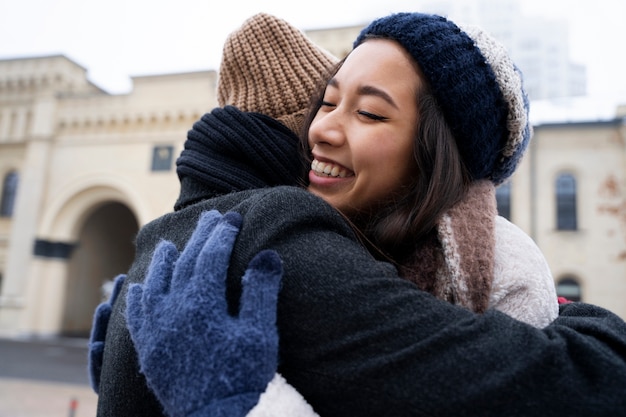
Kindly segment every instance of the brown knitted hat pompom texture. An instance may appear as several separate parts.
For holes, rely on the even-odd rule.
[[[241,27],[230,34],[225,43],[218,78],[218,102],[219,106],[232,105],[243,111],[263,113],[280,121],[297,134],[301,132],[306,111],[322,77],[337,63],[338,59],[312,42],[306,35],[283,20],[265,13],[259,13],[246,20]]]

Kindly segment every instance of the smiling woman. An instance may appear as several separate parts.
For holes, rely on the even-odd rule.
[[[373,22],[359,35],[353,51],[340,63],[322,91],[307,121],[303,146],[310,164],[308,190],[322,198],[346,215],[364,237],[371,251],[396,264],[402,276],[438,297],[478,312],[496,308],[538,326],[546,326],[556,315],[556,297],[552,278],[543,255],[524,233],[497,214],[495,206],[495,187],[512,175],[530,140],[531,131],[528,119],[528,104],[520,73],[498,42],[478,28],[460,28],[442,17],[415,13],[399,13]],[[531,293],[534,306],[516,301],[516,297]]]
[[[402,195],[402,189],[412,183],[418,172],[415,160],[411,158],[418,124],[417,93],[420,89],[420,79],[406,51],[396,42],[380,40],[367,43],[350,54],[327,86],[321,105],[309,127],[309,139],[313,161],[309,177],[309,190],[349,216],[371,211]]]

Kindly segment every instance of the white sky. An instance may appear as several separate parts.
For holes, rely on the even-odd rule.
[[[391,12],[419,10],[420,0],[320,0],[313,2],[286,2],[282,0],[180,0],[170,1],[146,0],[0,0],[0,59],[28,56],[64,54],[87,69],[90,80],[111,93],[126,93],[131,87],[129,76],[217,69],[223,42],[228,34],[254,13],[264,11],[282,18],[303,30],[365,23]],[[626,0],[521,0],[522,9],[526,15],[569,20],[571,61],[587,65],[588,89],[592,96],[620,93],[626,103]]]

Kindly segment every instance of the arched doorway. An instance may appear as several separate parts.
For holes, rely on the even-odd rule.
[[[86,218],[79,231],[77,244],[68,262],[68,268],[65,304],[61,328],[61,334],[69,336],[87,337],[91,328],[93,313],[98,304],[103,300],[103,285],[119,274],[127,272],[134,258],[135,253],[134,244],[134,239],[138,231],[138,221],[127,206],[118,202],[108,202],[98,206]]]

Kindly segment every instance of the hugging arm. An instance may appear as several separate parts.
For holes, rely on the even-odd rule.
[[[157,246],[144,284],[131,284],[127,298],[127,320],[130,333],[138,353],[141,370],[145,375],[148,383],[170,416],[244,416],[252,409],[276,371],[278,351],[278,336],[275,322],[278,289],[282,270],[278,255],[271,251],[262,251],[252,260],[243,278],[243,292],[238,317],[229,315],[224,295],[226,274],[231,251],[241,223],[241,215],[230,212],[222,216],[216,210],[202,214],[195,231],[181,255],[171,242],[163,241]]]
[[[90,385],[97,395],[99,391],[102,365],[107,328],[112,311],[112,308],[116,301],[126,278],[126,274],[120,274],[114,279],[112,292],[108,300],[98,305],[94,313],[88,348],[88,370]]]
[[[131,336],[138,353],[140,365],[149,385],[169,416],[218,416],[233,417],[246,415],[250,417],[283,416],[312,417],[317,416],[307,402],[276,372],[278,352],[278,338],[276,324],[276,307],[282,268],[280,260],[274,251],[262,251],[250,262],[242,280],[243,290],[238,317],[228,314],[225,296],[225,281],[230,253],[241,222],[240,216],[234,212],[222,216],[215,210],[202,215],[194,232],[180,256],[172,242],[163,241],[156,248],[144,284],[131,284],[127,298],[127,320]]]

